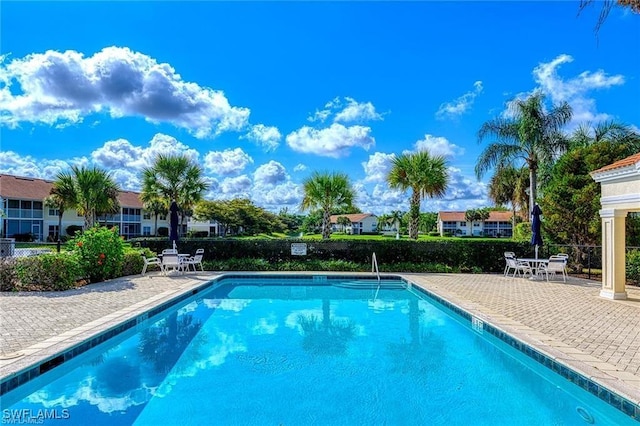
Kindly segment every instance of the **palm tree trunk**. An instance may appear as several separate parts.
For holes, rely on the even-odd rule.
[[[59,219],[57,237],[57,241],[60,241],[61,239],[61,233],[62,219],[63,211],[61,210],[59,210]]]
[[[411,199],[410,214],[409,235],[411,239],[418,240],[419,213],[420,205],[420,193],[414,189]]]
[[[158,215],[156,212],[155,216],[154,231],[154,236],[158,237],[157,236],[157,225],[158,219]]]
[[[331,231],[330,214],[330,210],[326,209],[323,214],[323,220],[322,239],[329,239],[330,237]]]
[[[537,166],[530,164],[529,167],[530,186],[529,211],[529,220],[531,220],[532,211],[534,207],[537,196]]]

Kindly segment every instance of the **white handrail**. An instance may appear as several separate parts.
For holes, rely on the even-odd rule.
[[[376,273],[378,281],[380,281],[380,276],[378,267],[377,260],[375,252],[372,255],[372,273]]]
[[[375,252],[373,252],[372,255],[372,273],[376,273],[378,281],[378,286],[376,292],[374,296],[374,301],[377,300],[377,296],[379,292],[381,284],[380,281],[380,276]]]

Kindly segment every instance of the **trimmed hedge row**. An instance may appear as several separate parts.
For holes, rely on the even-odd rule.
[[[223,239],[184,239],[179,242],[179,252],[194,253],[197,248],[203,248],[205,252],[204,261],[251,258],[273,263],[293,261],[338,260],[370,265],[374,251],[381,271],[384,265],[407,264],[438,264],[450,266],[458,271],[501,272],[504,268],[504,251],[512,251],[523,257],[533,257],[533,248],[527,243],[500,239],[485,241],[476,241],[469,239],[456,239],[441,241],[372,240],[334,241],[330,240],[320,241],[299,240]],[[167,240],[149,239],[135,239],[131,241],[158,253],[171,246]],[[291,243],[305,243],[307,247],[307,256],[291,255]]]

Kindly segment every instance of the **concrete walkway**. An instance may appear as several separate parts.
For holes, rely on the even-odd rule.
[[[410,281],[446,299],[484,320],[563,362],[579,372],[596,379],[635,403],[640,403],[640,288],[627,286],[629,300],[613,301],[599,297],[600,283],[572,278],[567,283],[539,281],[484,274],[401,274]],[[6,377],[44,358],[71,346],[102,330],[106,329],[214,278],[217,274],[203,273],[166,277],[153,273],[146,276],[126,277],[65,292],[15,293],[0,293],[0,377]]]

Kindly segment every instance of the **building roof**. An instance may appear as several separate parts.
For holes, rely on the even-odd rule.
[[[590,173],[597,173],[612,170],[629,166],[636,165],[636,167],[640,168],[640,152],[635,154],[606,166],[605,166]]]
[[[5,198],[9,198],[29,200],[37,200],[42,201],[49,195],[53,185],[53,181],[35,178],[14,176],[5,174],[0,174],[0,197]],[[142,203],[139,197],[140,193],[129,191],[120,191],[118,198],[119,202],[122,207],[138,208],[142,208]]]
[[[42,200],[48,196],[54,182],[35,178],[12,176],[13,175],[0,174],[0,196],[4,198],[13,198],[35,200]]]
[[[341,217],[347,217],[352,223],[356,223],[360,222],[366,218],[369,217],[377,217],[373,214],[369,213],[362,213],[360,214],[349,214],[333,215],[332,214],[330,219],[331,223],[337,223],[338,218]]]
[[[438,214],[440,220],[444,222],[466,222],[465,215],[465,211],[440,211]],[[509,211],[491,211],[489,218],[485,221],[498,222],[511,222],[513,213]]]

